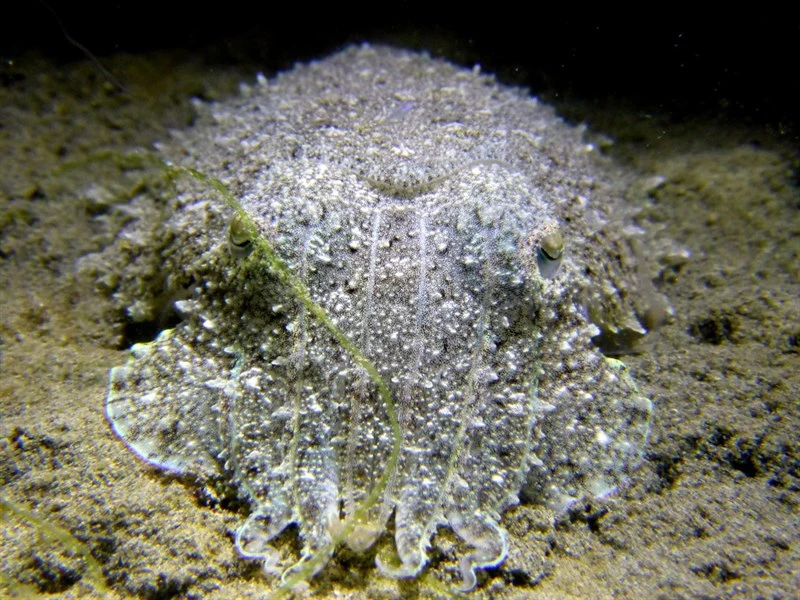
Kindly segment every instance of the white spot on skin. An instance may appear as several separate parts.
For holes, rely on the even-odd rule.
[[[607,446],[611,442],[611,438],[601,429],[597,429],[595,436],[595,441],[599,444],[603,446]]]

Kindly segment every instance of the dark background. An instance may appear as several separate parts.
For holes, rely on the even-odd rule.
[[[141,53],[163,50],[182,50],[214,65],[253,64],[268,74],[302,60],[321,56],[351,42],[382,40],[424,49],[468,66],[479,62],[486,71],[496,72],[503,81],[525,85],[549,101],[573,100],[600,104],[611,101],[643,111],[655,111],[678,120],[700,115],[766,125],[788,140],[798,141],[798,60],[800,56],[800,21],[796,15],[766,11],[742,13],[730,8],[702,14],[665,5],[647,4],[633,11],[587,13],[573,5],[553,6],[531,19],[505,3],[482,2],[478,11],[461,5],[446,9],[442,5],[384,1],[357,9],[331,3],[321,10],[308,3],[267,3],[221,2],[205,7],[199,3],[143,1],[139,2],[81,3],[52,0],[47,5],[37,0],[18,5],[9,3],[0,10],[0,56],[5,64],[33,51],[64,61],[84,60],[82,52],[68,40],[61,28],[100,59],[116,52]]]

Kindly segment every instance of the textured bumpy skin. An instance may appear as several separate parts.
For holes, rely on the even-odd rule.
[[[191,283],[191,298],[176,302],[183,321],[151,343],[134,345],[127,365],[112,369],[106,412],[114,430],[132,450],[149,462],[172,471],[229,479],[253,508],[237,534],[236,545],[244,556],[263,559],[270,572],[286,562],[268,543],[291,523],[297,523],[304,547],[298,565],[318,552],[332,553],[337,540],[357,550],[368,549],[393,517],[398,561],[379,556],[378,568],[395,577],[419,575],[436,528],[448,525],[469,547],[461,560],[464,591],[475,587],[475,570],[500,564],[508,549],[500,515],[523,495],[561,510],[577,499],[610,494],[640,460],[649,429],[651,405],[637,390],[621,362],[603,357],[590,340],[600,332],[643,332],[631,302],[637,291],[632,254],[613,212],[624,216],[620,193],[579,129],[565,126],[547,106],[480,73],[393,49],[361,46],[244,89],[239,98],[205,107],[197,125],[163,149],[170,158],[223,180],[261,232],[342,331],[373,362],[391,390],[403,436],[398,465],[380,499],[343,541],[339,533],[383,473],[394,442],[387,409],[369,376],[254,253],[241,252],[241,231],[229,232],[233,211],[211,193],[189,184],[171,203],[155,256],[175,282]]]

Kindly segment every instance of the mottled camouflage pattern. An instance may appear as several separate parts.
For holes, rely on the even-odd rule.
[[[575,500],[612,492],[640,460],[649,428],[651,403],[637,392],[622,363],[603,357],[590,340],[600,331],[641,333],[632,299],[637,296],[636,267],[621,220],[627,218],[618,183],[579,129],[564,125],[547,106],[480,73],[391,48],[353,48],[243,90],[238,98],[204,108],[199,123],[164,148],[170,159],[222,179],[278,254],[306,284],[314,300],[375,365],[392,392],[402,431],[402,454],[383,496],[344,540],[357,551],[370,547],[392,517],[399,562],[377,559],[380,571],[399,578],[418,575],[436,527],[447,525],[471,548],[461,561],[465,590],[475,586],[474,570],[500,564],[508,549],[500,514],[524,496],[561,510]],[[132,450],[152,464],[177,472],[227,478],[253,508],[236,537],[242,555],[262,559],[271,572],[283,562],[267,543],[291,523],[299,525],[304,560],[317,552],[332,553],[334,538],[383,472],[393,444],[386,408],[367,374],[254,254],[241,250],[241,231],[228,235],[233,211],[212,193],[188,184],[173,201],[150,249],[175,286],[190,285],[191,297],[176,304],[184,320],[151,343],[134,345],[127,365],[113,369],[106,410],[113,429]],[[560,233],[564,241],[563,258],[541,243]]]

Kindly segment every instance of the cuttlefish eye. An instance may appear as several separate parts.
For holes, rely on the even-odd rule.
[[[236,258],[243,258],[247,256],[252,252],[253,244],[252,233],[245,220],[239,215],[235,215],[231,221],[229,227],[229,248],[232,256]]]
[[[537,257],[537,262],[541,276],[546,279],[554,277],[561,263],[564,249],[564,239],[559,229],[552,229],[546,233],[541,239]]]

